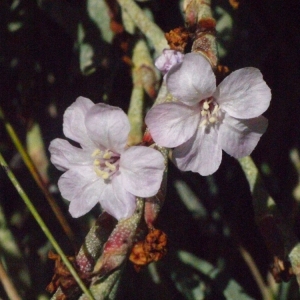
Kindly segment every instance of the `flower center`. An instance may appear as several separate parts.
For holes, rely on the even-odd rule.
[[[218,104],[214,101],[213,97],[210,97],[200,102],[200,105],[202,105],[201,112],[201,116],[202,116],[200,124],[200,127],[202,127],[214,124],[218,122],[218,113],[220,108]]]
[[[92,154],[94,169],[97,175],[105,180],[108,180],[114,174],[119,170],[119,160],[120,156],[117,154],[107,149],[104,151],[99,150],[101,149],[96,149]]]

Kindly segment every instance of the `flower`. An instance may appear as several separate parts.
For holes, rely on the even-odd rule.
[[[181,52],[174,50],[164,49],[163,52],[163,54],[158,57],[155,61],[155,65],[157,69],[159,69],[162,73],[164,75],[175,65],[182,62],[183,60],[184,54],[181,53]]]
[[[51,162],[60,170],[65,172],[58,181],[58,187],[63,197],[70,201],[69,211],[73,217],[79,217],[90,211],[99,201],[102,208],[117,219],[130,217],[135,209],[136,203],[135,196],[142,197],[150,197],[155,195],[160,187],[164,168],[164,159],[160,152],[154,149],[142,146],[126,147],[126,143],[130,127],[126,114],[119,108],[100,103],[96,104],[84,97],[80,97],[64,112],[63,131],[66,137],[80,144],[80,148],[72,145],[66,140],[57,138],[51,142],[49,149],[51,156]]]
[[[205,175],[210,175],[218,169],[222,158],[222,149],[236,159],[250,154],[256,146],[261,136],[267,128],[267,119],[260,115],[268,108],[271,98],[271,93],[259,70],[255,68],[243,68],[232,73],[227,77],[216,88],[216,78],[208,61],[200,54],[189,53],[185,55],[183,62],[173,66],[166,76],[166,81],[169,92],[180,101],[160,104],[152,108],[148,113],[145,120],[151,134],[155,142],[164,147],[175,148],[173,152],[173,159],[178,168],[184,171],[193,171]]]

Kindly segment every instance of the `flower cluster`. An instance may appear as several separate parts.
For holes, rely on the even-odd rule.
[[[185,55],[182,62],[173,65],[166,75],[167,90],[179,101],[160,104],[152,108],[148,113],[145,121],[155,142],[161,146],[173,148],[173,160],[180,170],[197,172],[202,175],[210,175],[218,169],[222,158],[222,149],[236,159],[250,154],[256,146],[261,136],[267,128],[267,119],[260,115],[268,108],[271,98],[271,93],[259,70],[254,68],[243,68],[232,73],[227,77],[216,88],[216,79],[210,64],[201,54],[190,53]]]
[[[216,78],[209,62],[200,54],[191,53],[184,55],[177,51],[165,50],[157,60],[156,65],[164,74],[168,90],[176,101],[156,105],[148,112],[145,121],[154,140],[158,145],[173,149],[173,160],[180,170],[197,172],[202,175],[210,175],[218,169],[222,158],[222,149],[236,159],[250,154],[267,128],[267,119],[261,115],[268,108],[271,98],[271,93],[259,70],[254,68],[243,68],[232,73],[216,87]],[[69,210],[73,217],[79,217],[86,213],[99,202],[104,210],[118,219],[130,217],[136,206],[136,197],[151,197],[157,194],[160,187],[165,166],[163,156],[156,150],[142,146],[127,147],[126,143],[130,128],[126,114],[119,108],[103,104],[95,104],[87,98],[79,97],[65,112],[64,117],[63,130],[66,137],[78,143],[80,147],[73,146],[67,140],[59,139],[52,141],[49,148],[52,163],[60,170],[65,172],[59,179],[58,185],[63,197],[71,202]]]
[[[161,183],[164,169],[164,159],[159,151],[143,146],[126,147],[126,142],[130,129],[130,125],[126,114],[119,108],[103,104],[95,104],[87,98],[79,97],[66,111],[64,115],[63,130],[66,137],[80,144],[80,148],[72,145],[67,140],[59,139],[53,140],[50,145],[51,161],[58,169],[65,172],[58,181],[58,186],[63,197],[71,202],[69,210],[73,217],[79,217],[87,213],[99,202],[104,210],[118,219],[130,217],[136,208],[136,197],[151,197],[157,193]]]

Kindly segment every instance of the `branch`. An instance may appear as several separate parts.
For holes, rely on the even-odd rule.
[[[163,32],[156,24],[152,22],[137,4],[132,0],[117,0],[122,9],[126,10],[128,14],[143,34],[149,39],[150,39],[157,53],[161,53],[164,49],[169,47],[164,36]]]

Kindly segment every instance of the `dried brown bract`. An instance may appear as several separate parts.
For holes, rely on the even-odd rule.
[[[165,36],[169,45],[172,50],[176,50],[181,52],[183,53],[186,46],[188,42],[189,36],[189,34],[186,28],[180,27],[178,27],[165,34]]]
[[[58,300],[77,299],[81,292],[81,290],[70,272],[61,259],[60,255],[53,253],[51,250],[48,255],[49,259],[55,260],[54,274],[51,281],[46,288],[47,292],[54,293],[59,286],[64,294],[59,296]],[[73,256],[67,257],[71,263],[84,283],[88,285],[90,282],[90,276],[85,274],[80,271]]]
[[[137,242],[133,247],[132,251],[130,255],[129,259],[134,265],[136,271],[139,271],[142,267],[147,265],[152,262],[160,260],[167,252],[167,235],[163,231],[156,229],[150,229],[150,231],[146,236],[145,240]]]

